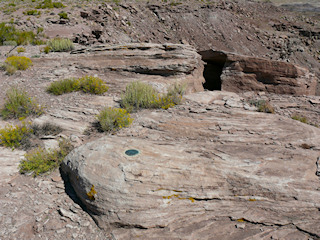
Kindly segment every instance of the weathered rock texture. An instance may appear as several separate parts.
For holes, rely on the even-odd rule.
[[[85,205],[100,227],[104,228],[116,239],[133,239],[141,237],[145,239],[268,239],[272,238],[287,239],[320,239],[320,180],[316,175],[317,169],[316,162],[320,152],[320,129],[280,116],[249,111],[246,103],[235,94],[219,92],[204,92],[188,96],[188,104],[166,111],[143,112],[137,116],[134,126],[121,132],[116,136],[108,136],[89,143],[80,147],[67,156],[62,166],[78,196]],[[129,149],[136,149],[141,152],[135,156],[126,156],[125,151]]]
[[[196,52],[195,48],[189,45],[177,44],[162,44],[140,43],[130,43],[132,44],[116,45],[109,45],[97,46],[89,48],[84,48],[73,52],[70,54],[76,54],[76,58],[70,59],[75,61],[78,68],[83,69],[96,70],[102,72],[109,71],[124,72],[128,72],[133,74],[146,75],[150,82],[156,82],[160,84],[169,85],[175,82],[183,82],[188,83],[191,91],[199,91],[203,90],[202,82],[204,82],[203,73],[203,64],[201,60],[201,56]]]
[[[222,74],[212,78],[210,77],[215,75],[208,70],[207,83],[210,87],[209,81],[212,81],[212,85],[215,86],[221,84],[221,89],[223,90],[235,92],[252,91],[265,91],[271,93],[301,95],[316,95],[317,79],[308,69],[292,64],[280,61],[275,61],[259,58],[239,55],[221,51],[209,50],[200,52],[203,58],[203,60],[207,62],[207,68],[213,68],[213,71],[217,71]]]

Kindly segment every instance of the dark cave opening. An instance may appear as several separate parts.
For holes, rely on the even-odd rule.
[[[204,69],[203,75],[205,79],[205,81],[203,85],[204,89],[212,91],[215,90],[221,90],[221,80],[220,76],[221,76],[224,64],[219,64],[211,62],[206,62]]]
[[[203,74],[205,81],[203,84],[204,89],[211,91],[216,90],[220,90],[222,89],[222,85],[221,76],[223,69],[227,59],[226,55],[220,52],[210,50],[206,51],[203,51],[198,53],[202,56],[202,60],[205,62]]]

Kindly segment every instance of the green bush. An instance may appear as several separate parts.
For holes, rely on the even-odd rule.
[[[133,82],[128,84],[125,92],[122,96],[121,103],[121,107],[125,108],[130,112],[134,110],[137,110],[141,108],[159,108],[168,109],[168,108],[181,103],[182,97],[185,92],[186,87],[180,84],[176,84],[170,87],[167,94],[160,94],[150,85],[145,83],[139,82]]]
[[[57,38],[53,38],[55,39],[52,39],[47,42],[47,46],[49,46],[51,50],[51,51],[56,52],[65,52],[73,50],[74,48],[73,42],[69,39]]]
[[[20,162],[19,168],[19,172],[23,174],[27,173],[31,173],[35,176],[49,172],[59,167],[64,158],[72,151],[73,147],[68,141],[62,140],[59,144],[59,149],[57,150],[46,151],[46,150],[40,147],[29,152],[25,155],[25,159]]]
[[[53,94],[55,95],[59,95],[75,91],[83,91],[84,93],[99,94],[97,95],[102,94],[108,90],[108,88],[103,81],[99,78],[91,76],[87,76],[77,79],[66,79],[58,81],[51,83],[49,87],[47,89],[48,92]]]
[[[41,15],[41,11],[35,10],[29,10],[22,13],[25,15],[33,15],[34,16]]]
[[[37,35],[35,34],[31,31],[22,31],[18,30],[11,24],[7,25],[6,23],[0,23],[0,46],[5,45],[14,45],[12,46],[19,45],[26,45],[28,44],[39,45],[43,44],[43,41],[39,40]]]
[[[0,130],[0,145],[7,147],[13,148],[17,148],[21,146],[25,142],[26,142],[28,137],[32,134],[32,130],[29,125],[24,122],[21,123],[23,124],[17,125],[9,125],[1,129]]]
[[[6,99],[5,103],[3,107],[0,111],[0,113],[3,119],[16,118],[26,117],[30,115],[41,115],[43,112],[43,108],[37,104],[36,100],[35,100],[28,95],[25,91],[15,87],[9,89],[6,93]]]
[[[158,93],[157,92],[151,85],[140,82],[132,82],[126,86],[126,90],[124,94],[122,96],[121,102],[121,106],[129,111],[132,111],[133,109],[148,108],[152,108],[154,105],[154,101],[159,98],[158,97]]]
[[[62,12],[58,14],[60,17],[60,19],[69,19],[68,14],[66,12]]]
[[[102,110],[97,117],[100,129],[101,130],[107,132],[112,132],[122,128],[127,127],[131,124],[133,120],[130,116],[130,115],[125,109],[108,107]]]
[[[50,8],[48,9],[55,8],[62,8],[67,7],[60,2],[52,2],[52,0],[44,0],[44,1],[40,3],[35,7],[38,9],[45,9]]]
[[[79,89],[79,81],[75,79],[64,79],[62,80],[53,82],[50,85],[47,89],[47,93],[48,92],[55,95],[62,95],[62,94],[71,92],[76,91]]]

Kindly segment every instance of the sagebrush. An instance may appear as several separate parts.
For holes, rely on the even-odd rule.
[[[130,112],[134,110],[137,110],[141,108],[160,108],[167,109],[171,107],[181,103],[182,97],[185,92],[186,86],[183,84],[175,84],[169,88],[166,94],[161,94],[156,91],[151,85],[141,82],[132,82],[126,86],[125,92],[122,96],[121,101],[121,106],[126,109]]]
[[[1,115],[3,119],[16,118],[26,117],[32,115],[41,115],[44,111],[43,107],[38,104],[36,99],[30,97],[28,93],[22,89],[15,87],[11,87],[6,93],[6,97],[4,106],[0,109],[0,115]]]
[[[50,51],[55,52],[66,52],[70,51],[74,49],[74,45],[72,41],[70,39],[62,38],[56,38],[49,40],[47,43],[47,45],[50,49]]]

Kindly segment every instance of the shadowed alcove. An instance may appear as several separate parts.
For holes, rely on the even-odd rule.
[[[205,79],[205,83],[203,85],[204,89],[212,91],[215,90],[221,90],[221,86],[222,84],[221,80],[221,76],[227,57],[224,53],[211,50],[205,50],[207,51],[202,51],[198,53],[202,56],[202,60],[205,62],[203,75]]]

